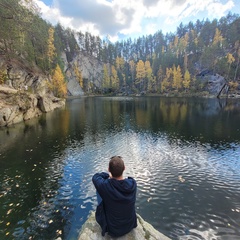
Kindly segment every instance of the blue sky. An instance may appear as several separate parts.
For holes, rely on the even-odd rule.
[[[180,23],[187,24],[190,20],[194,23],[197,19],[201,20],[218,18],[218,19],[230,12],[240,14],[240,0],[34,0],[41,9],[42,17],[55,25],[58,21],[65,27],[69,27],[82,32],[88,31],[93,34],[102,37],[109,36],[110,40],[115,41],[120,39],[129,37],[134,38],[145,35],[152,34],[160,30],[165,34],[168,32],[175,32]]]

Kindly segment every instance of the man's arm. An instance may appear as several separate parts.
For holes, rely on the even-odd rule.
[[[99,191],[99,188],[102,183],[107,179],[109,178],[109,174],[105,172],[103,172],[99,173],[94,174],[93,178],[92,176],[92,181],[96,189]]]

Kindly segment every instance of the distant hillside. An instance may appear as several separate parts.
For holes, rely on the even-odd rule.
[[[240,19],[239,15],[229,13],[226,17],[219,19],[190,22],[186,25],[180,24],[175,33],[163,34],[160,30],[155,34],[141,37],[137,39],[129,39],[114,43],[102,39],[89,33],[75,32],[70,29],[64,29],[60,24],[52,26],[41,18],[33,1],[25,1],[27,8],[20,4],[21,0],[0,0],[0,17],[1,21],[0,30],[0,84],[5,84],[17,89],[26,86],[35,91],[35,81],[27,81],[28,76],[37,75],[46,76],[41,78],[45,83],[39,84],[45,87],[45,91],[53,94],[58,97],[69,95],[79,96],[85,94],[103,93],[126,94],[143,94],[147,93],[188,95],[190,94],[209,93],[209,84],[219,80],[215,76],[221,76],[224,80],[216,89],[215,95],[224,92],[238,92],[240,76]],[[13,62],[21,63],[19,67],[23,66],[28,75],[23,79],[9,77],[9,72],[15,70],[11,68]],[[200,74],[205,71],[210,72],[209,78]]]

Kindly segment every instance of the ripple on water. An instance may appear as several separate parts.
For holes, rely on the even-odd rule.
[[[120,131],[116,127],[106,132],[99,132],[93,135],[87,128],[81,141],[72,140],[64,153],[58,153],[58,147],[53,160],[49,161],[45,171],[46,177],[42,184],[38,206],[32,209],[28,220],[19,224],[14,231],[14,238],[25,234],[24,229],[25,224],[30,223],[29,235],[33,233],[40,236],[42,232],[48,229],[62,229],[63,221],[68,225],[65,229],[74,227],[78,230],[86,218],[89,211],[96,207],[96,192],[91,180],[94,173],[103,171],[107,171],[109,159],[112,155],[120,155],[124,157],[126,168],[125,175],[134,177],[137,181],[138,187],[136,208],[138,212],[157,229],[166,233],[174,239],[239,239],[240,234],[239,230],[240,206],[239,198],[240,194],[239,155],[239,146],[234,146],[235,150],[221,151],[215,149],[209,144],[202,144],[198,142],[185,142],[180,139],[171,139],[166,135],[158,133],[153,136],[151,132]],[[6,190],[11,179],[6,181]],[[51,228],[55,222],[55,227]]]

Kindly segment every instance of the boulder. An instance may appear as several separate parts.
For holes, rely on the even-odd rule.
[[[57,108],[61,108],[61,107],[65,106],[65,99],[57,98],[53,96],[49,95],[45,95],[43,96],[39,96],[38,99],[38,105],[41,111],[45,113],[52,111]]]
[[[12,106],[0,108],[0,126],[7,126],[18,123],[22,121],[23,121],[23,114],[19,111],[19,107],[17,105],[13,105],[15,106]]]
[[[87,220],[82,227],[81,231],[79,235],[78,240],[110,240],[114,239],[115,240],[146,240],[144,239],[153,240],[170,240],[170,238],[169,238],[158,231],[150,224],[143,220],[141,216],[137,214],[137,222],[138,226],[129,233],[121,237],[117,238],[111,238],[107,233],[103,238],[101,234],[101,229],[98,223],[96,222],[95,217],[95,212],[91,212]]]
[[[224,77],[218,74],[213,74],[213,72],[209,70],[205,70],[195,76],[201,80],[205,85],[206,83],[206,89],[210,94],[218,97],[219,96],[222,94],[227,94],[228,92],[228,86],[226,81]]]

